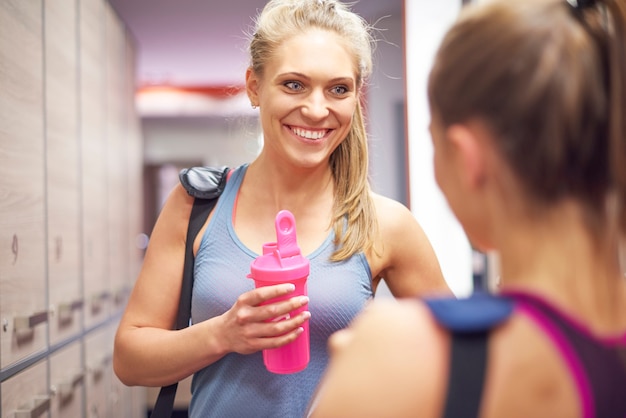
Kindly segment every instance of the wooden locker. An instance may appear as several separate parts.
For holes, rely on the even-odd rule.
[[[78,418],[84,416],[83,411],[83,403],[86,372],[82,362],[82,347],[80,341],[76,341],[65,347],[59,350],[50,356],[49,360],[50,368],[50,392],[52,396],[51,403],[51,413],[50,418]]]
[[[51,309],[50,328],[50,340],[53,345],[78,334],[81,329],[80,314],[84,304],[80,282],[80,221],[78,117],[78,79],[76,1],[71,0],[44,1],[45,37],[45,82],[47,202],[49,304]]]
[[[4,368],[35,352],[46,349],[46,330],[49,314],[46,304],[45,279],[46,250],[45,246],[44,161],[42,9],[42,3],[38,1],[5,0],[0,3],[0,100],[0,316],[2,323],[0,334],[0,347],[1,367]]]
[[[18,374],[6,380],[1,383],[2,413],[2,418],[31,417],[35,418],[42,417],[47,417],[51,407],[51,395],[47,387],[47,360],[44,360],[24,370]]]
[[[107,414],[109,400],[112,374],[112,343],[109,332],[106,328],[102,327],[91,331],[84,339],[85,349],[85,365],[86,371],[85,380],[87,417],[92,418],[103,418],[111,416]]]
[[[127,108],[125,104],[127,99],[126,90],[125,58],[126,52],[124,27],[111,7],[106,3],[105,10],[105,27],[107,51],[107,60],[106,135],[108,170],[108,218],[109,254],[108,266],[110,289],[113,296],[113,312],[119,312],[123,308],[128,280],[129,247],[127,239],[129,203],[127,199],[128,183],[127,175],[126,128],[125,124]]]
[[[80,67],[80,107],[81,173],[81,186],[83,221],[82,227],[84,298],[85,327],[90,328],[108,317],[111,295],[108,279],[108,270],[107,181],[107,159],[105,114],[106,104],[106,54],[104,16],[104,0],[80,0],[79,6],[80,38],[79,45]]]
[[[133,39],[129,36],[126,42],[126,97],[125,101],[127,124],[126,134],[127,138],[128,168],[128,181],[127,200],[129,204],[129,223],[127,235],[127,240],[129,244],[129,273],[127,285],[129,292],[133,286],[141,268],[144,252],[141,234],[145,234],[143,227],[143,145],[140,119],[135,109],[135,97],[137,88],[135,79],[136,65],[136,47]]]

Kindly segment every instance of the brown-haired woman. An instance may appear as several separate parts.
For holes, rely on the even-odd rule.
[[[534,417],[575,417],[622,418],[626,416],[626,284],[617,249],[626,232],[626,3],[622,0],[497,0],[468,6],[446,35],[437,53],[429,82],[436,180],[472,242],[478,247],[500,253],[501,273],[498,295],[477,295],[465,300],[404,301],[400,304],[373,303],[348,329],[331,338],[332,359],[314,404],[313,417]]]

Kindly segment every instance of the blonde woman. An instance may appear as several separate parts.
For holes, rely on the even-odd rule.
[[[128,385],[163,386],[193,375],[190,417],[301,417],[327,363],[327,337],[346,326],[373,296],[381,279],[397,297],[449,292],[430,244],[410,212],[400,204],[371,192],[367,181],[368,169],[367,140],[360,105],[362,87],[371,70],[371,39],[367,23],[336,0],[272,0],[259,14],[250,45],[251,65],[244,76],[251,105],[259,108],[264,140],[262,151],[253,162],[233,169],[215,209],[195,242],[196,264],[192,306],[192,326],[180,331],[172,331],[180,290],[185,236],[192,200],[181,185],[173,191],[153,231],[145,262],[116,335],[114,365],[118,377]],[[275,241],[274,218],[281,209],[292,211],[297,223],[298,244],[311,263],[307,298],[293,297],[284,302],[260,306],[263,301],[292,292],[288,284],[256,289],[248,277],[251,261],[262,252],[262,244]],[[298,337],[305,321],[309,321],[311,360],[306,370],[290,375],[271,374],[264,368],[261,350],[283,346]],[[270,323],[266,320],[285,314],[308,303],[308,311],[284,321]]]

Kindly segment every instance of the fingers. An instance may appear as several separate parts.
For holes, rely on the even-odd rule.
[[[301,325],[310,318],[310,314],[306,309],[309,299],[303,295],[260,306],[243,308],[238,310],[236,320],[238,325],[242,326],[256,324],[257,326],[250,328],[249,332],[255,336],[262,337],[271,337],[291,331],[292,329]]]
[[[343,329],[338,331],[331,335],[328,342],[328,347],[331,355],[335,355],[344,348],[348,346],[353,339],[353,331],[350,329]]]
[[[263,324],[261,326],[267,327],[267,334],[276,336],[270,337],[263,337],[258,340],[260,349],[268,349],[280,347],[294,341],[298,336],[304,332],[304,323],[309,320],[311,314],[307,311],[305,311],[292,318],[285,320]]]
[[[286,296],[294,292],[295,290],[295,284],[287,283],[269,286],[260,287],[241,295],[239,299],[242,303],[254,306],[258,305],[269,300]]]
[[[249,354],[260,350],[280,347],[295,340],[304,330],[304,323],[309,320],[310,314],[307,310],[285,319],[274,321],[255,322],[239,325],[239,341],[233,343],[234,347],[233,351],[243,354]]]
[[[293,341],[303,332],[305,324],[311,316],[307,308],[309,300],[307,296],[293,295],[295,288],[291,283],[257,288],[241,295],[233,306],[224,316],[225,330],[229,330],[224,334],[230,350],[242,354],[249,354],[260,350],[280,347]]]

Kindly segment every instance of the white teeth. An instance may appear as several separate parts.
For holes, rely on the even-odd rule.
[[[325,135],[327,131],[326,130],[318,131],[311,131],[299,128],[292,128],[292,132],[299,136],[307,139],[311,139],[315,140],[320,139],[325,136]]]

